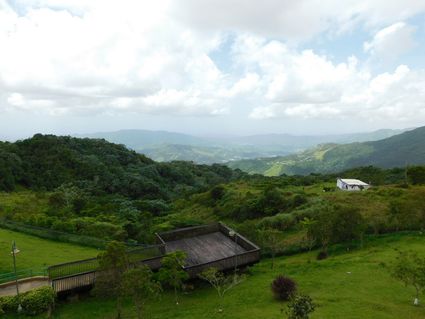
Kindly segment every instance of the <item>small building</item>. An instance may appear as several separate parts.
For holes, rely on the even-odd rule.
[[[370,185],[360,180],[356,179],[346,179],[338,178],[337,181],[337,187],[342,190],[347,191],[359,191],[366,190],[370,188]]]

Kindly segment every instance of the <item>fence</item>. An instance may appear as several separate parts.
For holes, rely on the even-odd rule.
[[[4,219],[0,219],[0,227],[5,228],[11,230],[17,231],[31,235],[46,239],[70,243],[102,249],[106,247],[107,241],[97,238],[68,233],[63,232],[41,227],[30,225],[23,224],[10,221]]]
[[[66,292],[79,289],[86,288],[93,286],[99,266],[99,258],[90,258],[92,259],[87,259],[50,266],[47,270],[48,275],[53,287],[57,293]],[[152,246],[134,248],[128,251],[128,256],[130,264],[136,265],[139,264],[145,264],[153,270],[159,269],[161,265],[162,251],[163,247],[160,245],[156,245]]]
[[[30,269],[18,270],[16,274],[16,276],[14,272],[0,274],[0,284],[13,281],[22,279],[29,278],[37,276],[42,276],[47,277],[47,270],[48,269],[45,268],[41,269]]]

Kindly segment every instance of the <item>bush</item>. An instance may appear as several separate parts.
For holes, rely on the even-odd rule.
[[[45,312],[52,308],[54,304],[55,298],[55,294],[54,290],[50,287],[46,286],[24,293],[20,295],[21,299],[21,303],[22,309],[24,314],[32,316],[40,314]],[[2,312],[7,313],[12,313],[17,312],[18,306],[18,298],[15,296],[7,296],[3,297],[0,297],[0,315]]]
[[[309,318],[309,314],[313,312],[315,309],[315,305],[312,300],[311,297],[304,295],[297,295],[293,297],[288,305],[287,316],[288,314],[288,319],[307,319]]]
[[[2,311],[6,313],[13,312],[17,311],[18,305],[18,300],[16,296],[3,296],[5,297],[0,297],[0,308]],[[1,314],[1,310],[0,312]]]
[[[296,282],[292,279],[288,277],[281,275],[280,275],[272,282],[271,287],[271,289],[274,295],[274,296],[277,300],[284,301],[288,300],[296,293],[297,287]]]
[[[52,308],[54,304],[55,298],[55,294],[54,290],[50,287],[41,287],[41,288],[30,291],[27,293],[22,295],[21,299],[21,303],[24,313],[28,315],[37,315],[45,312]]]
[[[210,194],[211,198],[215,201],[222,199],[225,194],[225,189],[222,185],[218,185],[216,186],[210,190]]]
[[[328,253],[325,251],[320,251],[317,256],[317,258],[316,256],[317,260],[323,260],[327,258],[328,258]]]

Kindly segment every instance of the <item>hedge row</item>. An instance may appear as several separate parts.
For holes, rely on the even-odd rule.
[[[20,301],[22,308],[22,313],[30,316],[34,316],[45,312],[53,309],[54,304],[56,296],[54,290],[50,287],[46,286],[20,294]],[[18,311],[19,301],[17,296],[7,296],[3,297],[0,297],[0,314],[9,313],[13,313]]]

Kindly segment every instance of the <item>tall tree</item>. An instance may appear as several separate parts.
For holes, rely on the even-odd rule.
[[[123,243],[114,241],[109,243],[105,251],[99,255],[99,266],[96,278],[95,287],[95,293],[100,296],[116,298],[116,311],[117,309],[116,318],[118,319],[122,317],[122,303],[124,295],[123,282],[124,273],[129,269],[129,262],[126,247]]]

